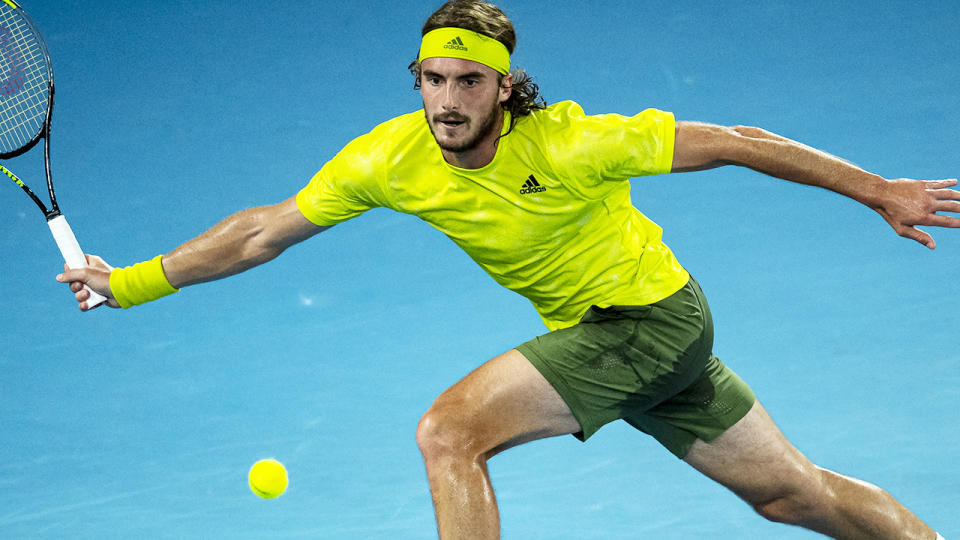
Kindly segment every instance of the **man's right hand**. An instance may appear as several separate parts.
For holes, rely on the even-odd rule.
[[[90,292],[84,289],[84,285],[106,297],[108,301],[103,304],[113,308],[120,308],[119,304],[113,296],[109,284],[110,272],[114,269],[98,256],[92,255],[86,255],[88,267],[77,269],[69,269],[65,264],[64,273],[57,275],[57,281],[69,284],[70,290],[75,293],[75,297],[78,302],[81,311],[87,311],[95,308],[88,308],[86,301],[90,298]]]

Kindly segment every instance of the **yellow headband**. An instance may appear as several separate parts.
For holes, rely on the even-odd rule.
[[[436,57],[450,57],[474,61],[485,65],[504,75],[509,74],[510,64],[510,55],[505,45],[494,39],[467,29],[448,27],[433,30],[424,35],[421,46],[418,61],[422,63],[424,59]]]

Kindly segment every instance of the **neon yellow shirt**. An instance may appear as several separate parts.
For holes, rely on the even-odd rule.
[[[327,163],[297,195],[297,205],[306,218],[318,225],[332,225],[352,218],[372,208],[381,206],[417,216],[446,234],[499,283],[530,300],[550,330],[573,326],[591,306],[644,305],[659,301],[683,287],[690,277],[661,239],[663,230],[631,205],[629,177],[668,173],[672,166],[674,127],[673,114],[651,109],[630,118],[614,114],[588,116],[578,104],[566,100],[519,119],[513,131],[501,139],[494,159],[482,169],[461,169],[447,164],[430,132],[422,110],[392,119],[353,141]]]

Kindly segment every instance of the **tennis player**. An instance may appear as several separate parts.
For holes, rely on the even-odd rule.
[[[940,536],[886,492],[874,486],[815,466],[786,440],[747,385],[712,353],[712,317],[701,289],[661,239],[661,229],[631,205],[629,178],[738,164],[786,180],[833,190],[876,210],[897,233],[934,249],[934,239],[915,225],[960,227],[960,219],[937,214],[960,211],[960,193],[948,188],[957,181],[886,180],[839,159],[761,129],[675,121],[671,113],[650,109],[631,117],[610,114],[591,117],[572,101],[545,106],[527,75],[509,68],[516,40],[513,26],[501,10],[480,0],[455,0],[444,5],[425,22],[418,60],[411,65],[425,108],[387,121],[346,145],[293,197],[281,203],[239,212],[168,254],[130,267],[113,269],[98,257],[90,257],[91,267],[62,273],[83,310],[89,293],[81,288],[84,283],[110,298],[109,306],[126,308],[151,301],[189,285],[227,277],[273,259],[290,246],[378,206],[418,216],[449,236],[500,284],[530,299],[549,331],[487,362],[438,397],[419,422],[417,440],[424,458],[441,538],[479,539],[499,538],[499,514],[486,461],[507,448],[545,437],[572,434],[584,441],[607,423],[620,419],[657,439],[670,452],[741,497],[766,519],[797,525],[837,538],[934,540]]]

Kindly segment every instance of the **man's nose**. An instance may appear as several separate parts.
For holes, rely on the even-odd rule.
[[[444,86],[441,104],[444,110],[457,110],[459,107],[459,103],[456,85],[448,84]]]

